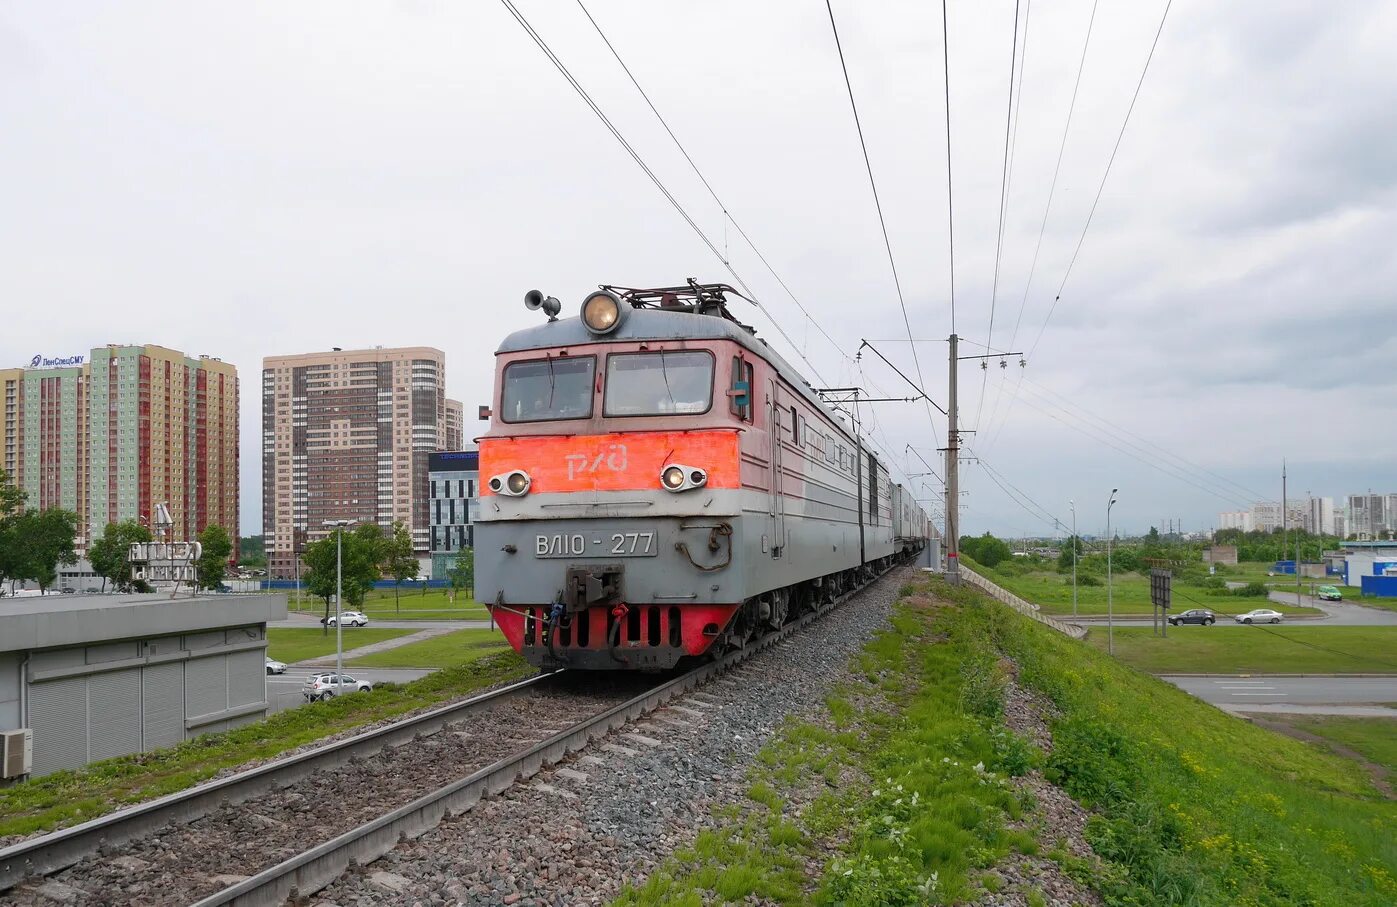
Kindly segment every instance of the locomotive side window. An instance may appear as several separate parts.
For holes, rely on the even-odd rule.
[[[754,408],[752,403],[753,395],[754,371],[752,364],[745,361],[740,357],[734,357],[732,361],[732,369],[731,388],[729,392],[730,402],[730,411],[744,421],[752,423]]]
[[[596,364],[595,356],[570,358],[554,358],[513,362],[504,368],[501,415],[505,422],[523,422],[590,418],[593,410],[593,387]]]
[[[706,413],[711,408],[714,377],[714,357],[708,351],[659,351],[655,352],[612,354],[608,357],[603,415],[613,417]]]

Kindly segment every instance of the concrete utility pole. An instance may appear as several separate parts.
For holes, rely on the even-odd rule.
[[[1075,504],[1074,500],[1069,500],[1069,507],[1072,513],[1072,536],[1073,572],[1073,614],[1074,620],[1078,615],[1077,567],[1078,558],[1077,545],[1078,547],[1075,513]]]
[[[1116,495],[1118,490],[1113,487],[1107,509],[1107,536],[1108,572],[1108,654],[1113,655],[1113,596],[1112,573],[1112,547],[1113,539],[1110,524],[1111,510],[1116,502]]]
[[[959,442],[957,425],[958,409],[958,336],[953,332],[949,337],[949,366],[948,419],[946,462],[946,504],[945,508],[946,578],[951,585],[960,584],[958,534],[959,495],[958,486]]]

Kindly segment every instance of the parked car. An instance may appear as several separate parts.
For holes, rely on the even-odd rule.
[[[266,657],[266,672],[268,675],[279,674],[285,674],[287,667],[285,663]]]
[[[344,611],[340,615],[344,626],[355,627],[362,627],[367,625],[369,621],[366,615],[361,612],[355,611]],[[322,618],[321,623],[330,626],[336,626],[336,616],[332,614],[327,618]]]
[[[1275,610],[1262,608],[1250,611],[1236,616],[1235,620],[1239,623],[1247,624],[1258,623],[1269,623],[1273,624],[1281,622],[1283,615]]]
[[[1169,623],[1175,626],[1186,624],[1199,624],[1205,626],[1212,625],[1216,620],[1215,614],[1207,609],[1191,609],[1175,615],[1169,618]]]
[[[307,701],[327,700],[341,692],[372,692],[372,684],[368,681],[356,679],[348,675],[339,675],[338,680],[333,672],[310,675],[307,679],[302,692]]]
[[[77,592],[76,587],[66,586],[60,589],[62,594],[73,594]]]
[[[1330,585],[1323,585],[1318,587],[1317,592],[1317,597],[1322,600],[1329,601],[1342,601],[1342,593],[1336,586]]]

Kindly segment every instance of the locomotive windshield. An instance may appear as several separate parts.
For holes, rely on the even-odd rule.
[[[714,380],[714,359],[711,353],[704,351],[661,351],[642,353],[613,354],[608,357],[604,407],[604,416],[634,416],[706,413],[711,405]]]
[[[593,407],[593,384],[596,364],[595,357],[557,358],[514,362],[506,366],[503,378],[502,416],[505,422],[522,422],[590,418]]]

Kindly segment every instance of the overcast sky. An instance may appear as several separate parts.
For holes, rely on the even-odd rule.
[[[962,421],[985,464],[964,468],[964,532],[1045,533],[1075,498],[1082,532],[1101,531],[1110,488],[1121,488],[1113,519],[1134,531],[1173,517],[1194,530],[1260,495],[1279,499],[1282,457],[1289,460],[1292,494],[1396,491],[1397,84],[1392,68],[1397,2],[1175,2],[1078,260],[1045,328],[1165,7],[1162,0],[1100,1],[1050,214],[1043,220],[1093,0],[1037,0],[1028,13],[1024,70],[997,287],[994,280],[1015,3],[951,1],[949,11],[956,332],[970,343],[1029,353],[1027,368],[962,364]],[[489,398],[493,350],[504,333],[539,320],[520,300],[534,286],[560,298],[568,315],[597,283],[639,286],[733,278],[637,167],[499,2],[403,3],[0,3],[0,364],[81,352],[109,342],[153,342],[234,362],[242,378],[242,532],[261,531],[258,381],[262,356],[343,347],[431,344],[446,351],[449,392],[473,408]],[[694,175],[572,0],[518,0],[518,6],[757,295],[771,317],[740,302],[735,311],[820,384],[864,383],[901,396],[908,388],[873,355],[850,361],[863,337],[915,378],[913,362],[823,2],[587,2],[590,10],[748,236],[843,353],[810,324]],[[837,1],[834,6],[907,305],[927,391],[944,406],[951,317],[941,14],[936,3]],[[903,473],[926,471],[903,447],[943,447],[945,422],[917,404],[877,406],[875,438]],[[1017,504],[995,479],[1049,513]]]

